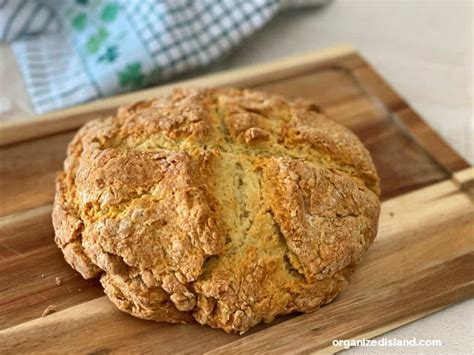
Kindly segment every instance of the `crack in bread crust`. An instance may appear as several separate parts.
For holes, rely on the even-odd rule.
[[[377,174],[367,151],[351,132],[329,120],[313,105],[300,101],[290,102],[278,97],[251,91],[231,89],[177,90],[169,97],[139,102],[119,109],[117,116],[90,122],[81,129],[69,146],[63,172],[58,173],[53,220],[57,243],[64,253],[66,261],[86,278],[99,277],[107,295],[120,309],[141,318],[174,322],[196,321],[230,332],[244,332],[261,321],[268,322],[282,314],[313,311],[334,298],[346,284],[346,280],[375,237],[380,206]]]

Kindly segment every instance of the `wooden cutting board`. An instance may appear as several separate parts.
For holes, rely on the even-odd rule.
[[[474,215],[474,170],[430,128],[360,55],[350,48],[338,47],[273,63],[236,70],[100,101],[37,118],[27,122],[0,125],[0,192],[0,353],[47,351],[97,353],[151,351],[163,353],[190,352],[239,353],[336,351],[331,340],[374,336],[474,295],[473,275]],[[381,179],[383,201],[378,237],[346,289],[335,301],[315,313],[282,317],[270,324],[257,326],[242,337],[195,324],[177,325],[140,320],[118,311],[107,299],[97,281],[85,281],[67,265],[53,241],[53,232],[50,218],[55,172],[61,168],[68,142],[80,126],[90,119],[113,114],[118,105],[168,92],[175,86],[232,86],[253,88],[291,97],[305,97],[320,105],[330,117],[352,129],[362,140],[371,152]],[[50,305],[56,305],[57,312],[41,318],[42,313]],[[56,278],[63,283],[56,285]]]

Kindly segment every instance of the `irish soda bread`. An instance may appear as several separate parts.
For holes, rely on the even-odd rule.
[[[61,249],[67,262],[85,278],[99,277],[106,293],[119,309],[141,318],[172,322],[195,321],[230,332],[244,332],[261,321],[269,322],[279,315],[294,312],[310,312],[331,301],[345,287],[347,278],[376,236],[380,204],[378,178],[369,154],[353,133],[325,117],[316,106],[302,101],[291,102],[279,97],[252,91],[231,89],[176,90],[168,97],[139,102],[120,109],[115,117],[91,121],[81,129],[70,144],[63,171],[58,173],[53,218],[56,242]]]

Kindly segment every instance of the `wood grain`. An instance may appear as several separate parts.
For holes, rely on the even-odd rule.
[[[73,307],[65,305],[58,306],[58,312],[43,318],[38,318],[0,331],[1,353],[33,351],[64,352],[73,349],[77,352],[138,352],[156,349],[163,353],[189,352],[234,353],[257,353],[310,352],[323,349],[330,349],[332,339],[355,338],[370,331],[372,335],[378,334],[377,329],[388,330],[408,319],[412,320],[452,303],[474,295],[472,272],[474,265],[474,204],[461,188],[457,181],[450,180],[383,202],[379,235],[364,261],[354,275],[348,288],[334,302],[311,314],[281,318],[277,324],[262,325],[242,337],[214,330],[194,324],[180,325],[142,321],[117,311],[105,297],[80,303]],[[474,181],[474,168],[464,172],[463,181]]]
[[[51,136],[39,138],[35,140],[27,141],[0,148],[0,176],[1,196],[2,202],[0,206],[0,216],[2,216],[34,207],[41,206],[52,201],[54,194],[54,183],[56,171],[61,169],[63,160],[65,159],[67,145],[74,135],[74,132],[67,132]]]
[[[187,352],[262,352],[266,350],[286,351],[284,340],[297,345],[292,350],[303,352],[320,350],[331,351],[330,339],[367,335],[376,335],[472,295],[472,261],[474,210],[474,173],[460,157],[433,132],[398,94],[390,88],[368,63],[350,48],[344,47],[272,64],[215,75],[177,85],[237,86],[254,88],[290,97],[303,97],[314,101],[332,118],[352,129],[370,150],[381,178],[383,205],[379,235],[367,258],[353,277],[350,287],[332,304],[311,315],[282,317],[268,325],[259,325],[243,337],[231,335],[194,324],[176,326],[139,320],[117,311],[105,297],[97,281],[85,281],[67,265],[52,240],[53,234],[50,218],[55,172],[61,168],[67,145],[78,127],[90,119],[112,113],[119,104],[171,91],[171,85],[106,100],[46,116],[36,122],[0,126],[0,304],[0,353],[41,351],[74,352],[143,351],[157,349],[164,353]],[[41,319],[42,312],[52,303],[59,311]],[[56,277],[61,278],[61,286],[56,285]]]
[[[360,66],[352,71],[354,76],[371,97],[375,101],[386,110],[392,121],[406,134],[416,141],[419,146],[426,150],[429,155],[441,166],[447,171],[451,173],[468,167],[470,165],[463,159],[459,159],[459,154],[441,138],[441,136],[428,125],[423,120],[409,105],[403,98],[388,85],[379,74],[368,65],[364,66]]]

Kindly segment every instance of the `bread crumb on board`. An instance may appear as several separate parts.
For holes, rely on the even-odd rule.
[[[55,280],[57,286],[61,286],[62,284],[62,279],[60,277],[56,277]]]
[[[57,307],[54,305],[50,305],[43,311],[42,316],[43,317],[44,317],[57,311]]]

